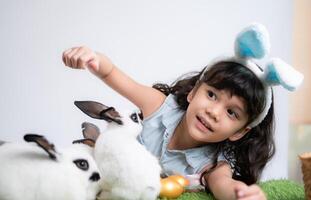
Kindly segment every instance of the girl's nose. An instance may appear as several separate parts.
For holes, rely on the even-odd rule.
[[[221,109],[219,105],[214,105],[208,108],[207,109],[206,111],[208,115],[209,116],[216,122],[218,122],[220,118]]]

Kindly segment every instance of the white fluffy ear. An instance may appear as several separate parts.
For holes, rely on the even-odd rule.
[[[286,89],[290,91],[293,91],[300,86],[303,81],[304,77],[301,73],[294,69],[293,67],[286,63],[282,60],[278,58],[274,58],[268,63],[266,68],[264,72],[264,82],[265,82],[269,85],[281,85]]]
[[[251,58],[258,59],[262,58],[269,53],[270,47],[269,35],[268,32],[264,26],[260,24],[254,23],[244,29],[240,32],[236,38],[235,43],[235,53],[237,57],[244,58]]]

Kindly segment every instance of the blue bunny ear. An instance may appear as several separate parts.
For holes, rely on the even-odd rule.
[[[289,65],[280,59],[278,58],[274,58],[268,63],[266,68],[264,72],[264,82],[265,82],[269,85],[281,85],[286,89],[290,91],[294,91],[298,86],[300,86],[303,80],[304,76],[299,72]]]
[[[236,56],[243,58],[253,58],[258,59],[262,58],[269,53],[270,47],[269,35],[268,32],[264,26],[260,24],[253,24],[247,27],[239,33],[235,41],[235,52]]]

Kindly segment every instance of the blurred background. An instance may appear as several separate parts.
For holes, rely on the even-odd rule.
[[[292,57],[293,65],[305,75],[304,83],[298,91],[290,95],[290,126],[289,149],[289,161],[288,159],[289,167],[289,178],[302,183],[302,176],[300,162],[297,158],[297,156],[305,152],[311,152],[311,106],[310,101],[311,93],[311,78],[310,80],[311,72],[311,0],[295,0],[293,6],[293,42]]]
[[[84,45],[109,56],[116,65],[139,82],[150,85],[156,82],[170,83],[184,73],[200,70],[214,58],[223,55],[232,55],[234,38],[241,29],[253,22],[263,23],[269,31],[271,39],[271,57],[280,57],[305,74],[305,83],[299,91],[291,94],[279,87],[274,88],[275,101],[277,153],[265,169],[262,179],[287,178],[301,180],[300,168],[297,156],[301,152],[310,151],[311,111],[307,98],[310,93],[311,17],[310,0],[263,0],[259,1],[251,0],[219,1],[160,0],[156,1],[146,0],[96,0],[92,1],[76,0],[55,0],[51,1],[33,0],[11,0],[9,1],[0,1],[0,56],[1,60],[0,71],[0,122],[1,128],[0,139],[8,141],[20,141],[25,133],[36,133],[43,134],[58,146],[67,146],[73,139],[82,138],[80,124],[85,121],[90,121],[104,128],[104,122],[93,120],[82,114],[72,103],[76,100],[90,100],[99,101],[122,109],[127,108],[134,109],[135,107],[86,71],[69,69],[62,64],[62,52],[70,47]]]

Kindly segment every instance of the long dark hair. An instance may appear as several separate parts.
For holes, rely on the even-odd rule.
[[[166,95],[175,94],[177,102],[181,109],[186,110],[189,104],[187,101],[187,95],[192,89],[200,84],[205,83],[220,90],[225,90],[234,95],[241,97],[245,100],[247,109],[248,119],[247,125],[253,121],[263,110],[266,104],[265,95],[265,89],[263,85],[253,72],[244,66],[238,63],[229,61],[221,61],[209,67],[207,71],[195,72],[184,75],[175,81],[171,86],[159,83],[152,85]],[[217,159],[220,154],[223,154],[225,158],[229,163],[233,171],[233,178],[244,182],[249,185],[257,182],[265,166],[275,153],[275,146],[273,137],[274,129],[274,116],[273,99],[271,106],[265,118],[260,124],[253,128],[243,137],[236,141],[227,140],[211,144],[214,146],[213,163],[212,167],[201,175],[201,180],[205,174],[211,172],[217,165]],[[200,78],[203,72],[202,78]]]

